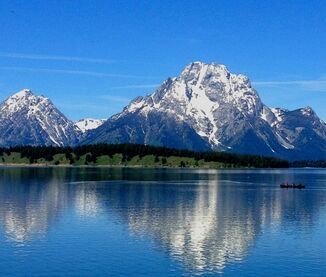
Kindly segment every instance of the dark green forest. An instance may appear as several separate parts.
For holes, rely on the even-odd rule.
[[[95,145],[89,145],[74,147],[30,146],[20,146],[8,148],[0,148],[0,162],[5,163],[45,164],[59,165],[61,164],[80,165],[97,165],[148,166],[193,167],[207,167],[211,168],[218,167],[245,167],[268,168],[286,168],[290,166],[287,161],[275,158],[252,155],[244,155],[222,152],[198,152],[145,145],[131,144],[97,144]]]

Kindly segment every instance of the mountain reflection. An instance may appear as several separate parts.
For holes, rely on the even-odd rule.
[[[221,269],[228,260],[242,259],[251,243],[253,242],[257,231],[254,225],[250,211],[245,210],[238,212],[234,205],[234,201],[224,201],[221,195],[217,181],[210,181],[208,187],[206,182],[199,182],[199,186],[191,203],[182,204],[183,200],[178,206],[169,208],[168,213],[162,212],[158,207],[151,213],[147,213],[129,214],[129,222],[132,229],[139,233],[143,232],[153,234],[155,238],[175,256],[188,266],[199,270],[208,269]]]
[[[67,201],[67,193],[63,184],[59,182],[64,177],[55,171],[51,172],[51,176],[43,175],[41,171],[34,169],[27,170],[22,168],[15,169],[1,170],[0,193],[0,199],[1,203],[0,212],[0,220],[2,221],[6,234],[13,240],[19,242],[23,242],[27,240],[33,235],[42,234],[46,233],[51,223],[53,224],[58,214],[64,207]]]
[[[141,193],[138,184],[125,184],[128,194],[115,193],[115,189],[111,187],[109,202],[111,203],[129,225],[132,232],[143,237],[150,235],[168,252],[183,263],[185,267],[198,270],[221,271],[226,263],[243,259],[249,248],[254,242],[261,229],[259,215],[255,211],[254,207],[248,206],[246,197],[236,191],[219,185],[218,180],[214,179],[190,184],[184,183],[180,185],[172,183],[162,185],[152,184],[143,187],[144,191]],[[128,210],[121,208],[128,206]]]
[[[79,215],[84,216],[96,216],[100,208],[100,203],[98,199],[98,197],[96,193],[96,186],[93,184],[86,184],[88,183],[77,186],[76,185],[75,201],[75,205],[76,211]]]
[[[51,226],[58,224],[57,220],[70,210],[83,217],[95,217],[99,214],[110,215],[112,211],[123,224],[128,226],[131,234],[144,239],[153,239],[160,248],[179,261],[189,270],[199,272],[204,271],[221,272],[227,264],[242,261],[265,228],[291,228],[308,231],[312,228],[325,201],[325,197],[318,193],[318,189],[302,191],[282,191],[274,185],[287,178],[291,180],[292,176],[286,172],[278,175],[270,173],[263,174],[247,173],[237,174],[228,172],[202,171],[173,171],[109,169],[53,169],[2,168],[0,178],[0,220],[4,234],[13,241],[22,243],[40,235],[46,235]],[[106,216],[107,220],[112,220],[110,216]]]

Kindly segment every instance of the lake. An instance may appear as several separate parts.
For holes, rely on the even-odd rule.
[[[326,268],[326,170],[317,169],[229,170],[150,169],[106,168],[52,168],[0,167],[0,276],[106,276],[209,276],[223,274],[227,276],[304,276],[325,276]],[[306,186],[305,190],[279,189],[279,183],[284,182],[303,182]]]

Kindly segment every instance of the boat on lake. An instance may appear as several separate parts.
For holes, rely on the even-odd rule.
[[[294,183],[290,184],[286,183],[282,183],[280,186],[280,188],[284,188],[289,189],[289,188],[298,189],[304,189],[305,187],[305,185],[301,184],[296,184]]]

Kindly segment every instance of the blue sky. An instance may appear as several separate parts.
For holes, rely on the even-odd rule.
[[[30,1],[0,0],[0,99],[3,100],[11,94],[23,88],[30,88],[36,93],[48,96],[71,120],[85,117],[106,118],[119,111],[134,97],[152,92],[155,86],[170,76],[177,76],[186,65],[193,61],[218,62],[226,65],[231,72],[244,74],[248,76],[264,102],[269,106],[293,109],[300,107],[311,106],[323,120],[326,120],[326,37],[325,33],[326,19],[326,1],[191,1],[107,1]]]

